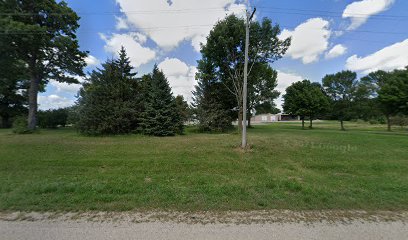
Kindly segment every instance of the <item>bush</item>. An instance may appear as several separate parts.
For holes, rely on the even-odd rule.
[[[370,121],[369,119],[369,123],[373,125],[379,124],[379,121],[375,119],[371,119]]]
[[[390,119],[391,121],[391,125],[396,125],[401,127],[402,129],[404,126],[408,126],[408,117],[403,115],[399,115],[395,116]]]
[[[221,109],[217,109],[215,108],[210,110],[209,111],[208,109],[207,114],[202,114],[199,123],[199,130],[203,132],[226,132],[232,129],[233,127],[231,123],[232,121],[231,117],[229,116],[227,112]]]
[[[27,118],[28,117],[23,116],[19,116],[18,118],[17,116],[13,123],[13,133],[20,134],[28,134],[32,133],[32,131],[28,129]]]

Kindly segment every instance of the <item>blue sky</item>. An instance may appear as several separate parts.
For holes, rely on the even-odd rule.
[[[243,16],[245,7],[257,7],[256,20],[267,17],[282,27],[282,38],[292,36],[293,43],[284,58],[272,64],[272,67],[278,71],[278,90],[284,93],[284,89],[292,83],[304,79],[320,82],[324,75],[347,69],[355,71],[361,76],[377,69],[390,70],[408,65],[408,0],[361,0],[357,1],[347,0],[288,0],[284,1],[270,0],[254,0],[250,1],[238,0],[148,0],[88,0],[84,1],[68,0],[68,5],[76,11],[81,18],[78,33],[81,49],[90,52],[86,72],[91,71],[109,58],[113,58],[122,45],[126,48],[139,76],[150,71],[156,62],[168,78],[174,94],[181,94],[190,100],[195,81],[196,61],[200,59],[199,42],[205,42],[205,38],[216,21],[231,13]],[[39,96],[40,109],[64,107],[74,104],[79,86],[54,82],[50,82],[45,93]],[[282,103],[280,98],[276,104]]]

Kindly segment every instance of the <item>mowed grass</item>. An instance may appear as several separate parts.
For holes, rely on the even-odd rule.
[[[320,209],[408,210],[408,131],[400,130],[391,133],[385,132],[385,126],[354,123],[345,123],[349,130],[344,132],[338,130],[338,122],[316,122],[314,130],[300,130],[300,123],[278,123],[257,126],[249,130],[249,142],[252,146],[249,152],[239,150],[240,135],[236,134],[199,134],[189,129],[184,136],[160,138],[135,135],[108,137],[84,137],[70,129],[44,130],[32,135],[14,135],[8,130],[0,130],[0,211],[76,211],[99,210],[110,211],[143,210],[217,211],[232,210],[287,209],[295,210]]]

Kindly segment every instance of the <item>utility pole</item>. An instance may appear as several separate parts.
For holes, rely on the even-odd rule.
[[[243,125],[242,134],[242,148],[246,148],[247,144],[247,88],[248,68],[248,61],[249,41],[249,30],[250,22],[253,17],[255,12],[256,12],[256,8],[254,8],[254,10],[250,16],[248,10],[246,13],[246,30],[245,51],[245,56],[244,73],[243,94],[243,122],[242,127]]]

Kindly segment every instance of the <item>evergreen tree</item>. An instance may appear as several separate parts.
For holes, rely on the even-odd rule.
[[[79,117],[78,128],[82,133],[91,135],[106,134],[120,134],[129,133],[138,127],[139,110],[140,100],[139,96],[138,83],[135,78],[135,74],[123,47],[120,52],[118,60],[110,60],[103,64],[102,68],[92,72],[88,81],[83,84],[83,88],[80,90],[79,107]]]
[[[172,136],[183,131],[183,126],[180,114],[179,114],[174,96],[173,96],[168,82],[163,72],[158,69],[156,64],[151,75],[145,77],[149,84],[146,84],[145,89],[147,97],[145,100],[144,109],[141,123],[144,134],[158,136]]]
[[[185,122],[190,118],[189,113],[190,115],[189,107],[187,101],[185,100],[184,99],[183,95],[177,95],[177,96],[175,99],[177,108],[177,112],[178,111],[182,121]]]
[[[199,129],[202,131],[207,131],[224,132],[232,128],[232,124],[231,124],[234,114],[236,117],[236,113],[234,110],[235,102],[233,98],[224,98],[228,94],[226,89],[213,73],[213,69],[212,64],[208,61],[200,61],[197,67],[199,70],[196,76],[198,83],[195,88],[193,100],[194,100],[193,107],[195,107],[196,118],[199,123]]]

